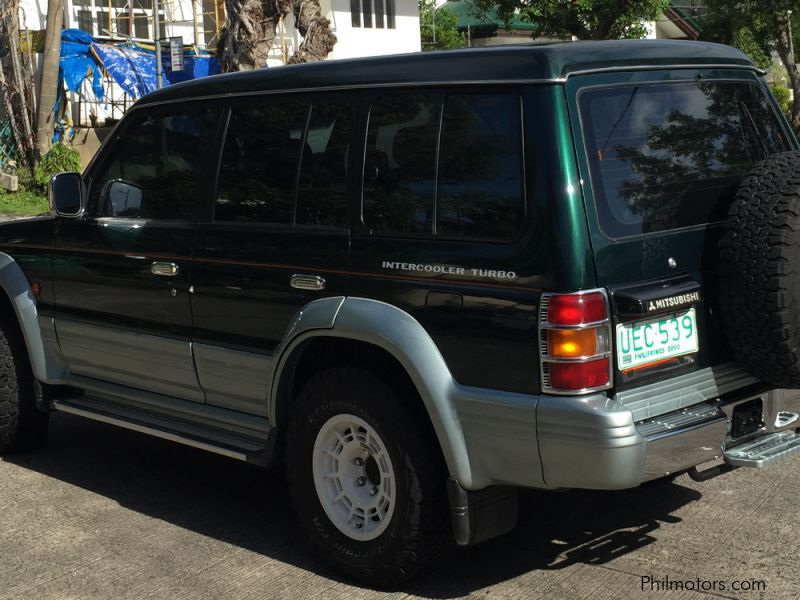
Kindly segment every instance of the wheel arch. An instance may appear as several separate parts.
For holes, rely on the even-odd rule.
[[[470,485],[472,478],[465,439],[453,402],[454,380],[436,344],[418,321],[400,308],[378,301],[359,298],[346,298],[337,313],[332,327],[303,331],[287,342],[279,355],[271,388],[269,418],[280,430],[285,425],[292,398],[298,383],[311,362],[320,357],[341,357],[334,350],[349,350],[361,363],[371,367],[379,366],[395,378],[394,384],[410,386],[420,400],[419,405],[432,429],[450,474],[463,484]]]
[[[11,311],[22,334],[34,377],[41,381],[49,383],[60,383],[64,378],[64,370],[60,360],[49,351],[45,343],[39,321],[39,316],[35,299],[28,280],[18,263],[10,255],[0,252],[0,310]]]

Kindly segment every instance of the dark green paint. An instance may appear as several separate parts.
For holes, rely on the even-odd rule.
[[[680,65],[725,64],[752,67],[752,63],[742,52],[730,47],[703,42],[651,40],[620,40],[568,43],[538,44],[534,46],[526,46],[467,49],[335,61],[313,64],[295,65],[214,76],[168,87],[145,96],[136,105],[207,96],[346,86],[374,86],[464,82],[481,83],[504,80],[511,81],[549,80],[561,78],[578,71],[612,68],[627,68]]]
[[[42,279],[42,308],[56,310],[57,316],[76,318],[97,324],[270,355],[281,341],[289,324],[307,302],[328,296],[347,295],[384,301],[407,311],[427,329],[456,379],[465,385],[536,394],[539,390],[538,308],[541,291],[573,291],[602,285],[612,288],[670,277],[665,258],[675,257],[684,272],[703,282],[702,257],[717,235],[712,227],[657,236],[664,248],[656,263],[645,260],[647,240],[611,241],[598,229],[574,99],[582,87],[638,81],[690,79],[702,73],[691,69],[658,69],[572,76],[564,82],[529,83],[560,78],[580,70],[619,67],[714,64],[748,67],[750,63],[737,50],[709,44],[622,41],[448,52],[287,67],[219,77],[173,86],[142,99],[136,106],[142,110],[161,102],[220,95],[213,103],[224,106],[228,95],[346,86],[428,85],[443,81],[477,86],[499,80],[522,95],[526,177],[526,218],[521,235],[509,243],[374,236],[360,220],[360,199],[368,99],[378,91],[352,92],[356,101],[350,192],[350,224],[345,230],[212,223],[213,183],[200,200],[196,223],[145,222],[137,224],[88,217],[81,220],[55,219],[45,219],[0,225],[0,245],[17,259],[30,278]],[[384,269],[382,261],[462,266],[468,274],[430,276]],[[326,288],[319,292],[292,290],[288,280],[295,272],[324,277]],[[703,69],[702,76],[759,80],[752,72],[740,67],[721,70]],[[181,271],[175,278],[160,278],[149,273],[154,260],[175,262]],[[701,341],[701,366],[722,360],[726,350]],[[469,269],[514,271],[515,280],[472,277]],[[703,339],[713,317],[701,310],[697,318]],[[102,161],[103,152],[85,174],[88,184]],[[299,93],[296,99],[316,99],[316,92]],[[53,252],[25,247],[54,245]]]

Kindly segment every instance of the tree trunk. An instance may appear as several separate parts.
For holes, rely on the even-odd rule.
[[[48,7],[43,59],[43,65],[36,123],[36,146],[37,160],[44,156],[50,148],[54,129],[55,119],[54,109],[57,98],[58,75],[59,69],[61,32],[63,21],[63,0],[48,0]]]
[[[331,30],[330,21],[322,16],[321,7],[318,0],[295,0],[294,7],[295,24],[300,34],[304,39],[290,60],[289,64],[305,63],[324,60],[332,50],[337,41],[335,34]]]
[[[268,55],[275,40],[277,26],[281,18],[291,12],[291,2],[286,0],[226,0],[227,24],[221,43],[222,47],[222,72],[250,70],[266,66]]]
[[[796,132],[800,132],[800,76],[792,47],[788,17],[783,11],[779,11],[774,14],[774,22],[777,34],[777,50],[786,70],[793,93],[794,100],[792,104],[791,113],[791,122],[792,126]]]
[[[267,59],[276,37],[276,31],[281,19],[291,13],[294,14],[296,27],[304,39],[288,63],[310,62],[326,58],[337,41],[330,27],[330,21],[322,15],[319,0],[226,0],[227,18],[226,28],[221,37],[221,63],[223,72],[250,70],[267,66]]]

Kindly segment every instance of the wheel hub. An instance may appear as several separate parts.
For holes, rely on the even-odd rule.
[[[319,429],[313,451],[313,473],[315,486],[319,500],[326,514],[339,531],[354,540],[365,541],[377,538],[387,527],[394,512],[396,493],[394,468],[384,442],[367,422],[351,414],[339,414],[330,419]]]

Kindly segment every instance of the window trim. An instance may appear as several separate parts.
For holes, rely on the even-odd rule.
[[[527,174],[525,103],[524,90],[517,86],[477,86],[467,87],[443,87],[421,86],[417,88],[375,87],[369,95],[365,95],[366,110],[363,126],[362,148],[359,154],[360,168],[357,175],[360,183],[356,192],[359,209],[356,214],[358,227],[367,237],[383,239],[394,239],[423,240],[435,242],[460,242],[511,245],[517,243],[525,236],[529,223],[529,204]],[[519,161],[522,205],[522,214],[516,231],[513,236],[507,238],[491,237],[457,236],[435,234],[436,226],[435,219],[430,233],[397,232],[377,231],[366,223],[364,216],[364,176],[369,133],[369,124],[375,102],[381,97],[389,94],[397,95],[418,94],[427,94],[441,97],[436,147],[436,163],[434,173],[434,193],[433,216],[437,215],[439,156],[442,135],[445,103],[448,95],[499,95],[506,94],[516,97],[519,105],[519,144],[520,156]]]
[[[590,185],[589,192],[595,221],[599,231],[603,237],[612,242],[626,242],[650,238],[654,236],[663,236],[720,227],[725,224],[724,220],[696,224],[659,231],[627,235],[615,236],[605,230],[598,205],[597,182],[591,167],[587,142],[587,125],[582,102],[582,96],[587,93],[616,88],[682,85],[690,84],[696,86],[699,82],[716,84],[733,83],[755,87],[766,100],[769,108],[775,118],[789,150],[793,149],[791,138],[787,137],[787,132],[776,104],[759,79],[726,76],[705,78],[699,81],[697,77],[673,79],[658,79],[639,81],[630,80],[611,83],[600,83],[580,87],[575,94],[575,110],[578,122],[578,128],[573,137],[580,142],[580,151],[586,167],[586,176]]]

